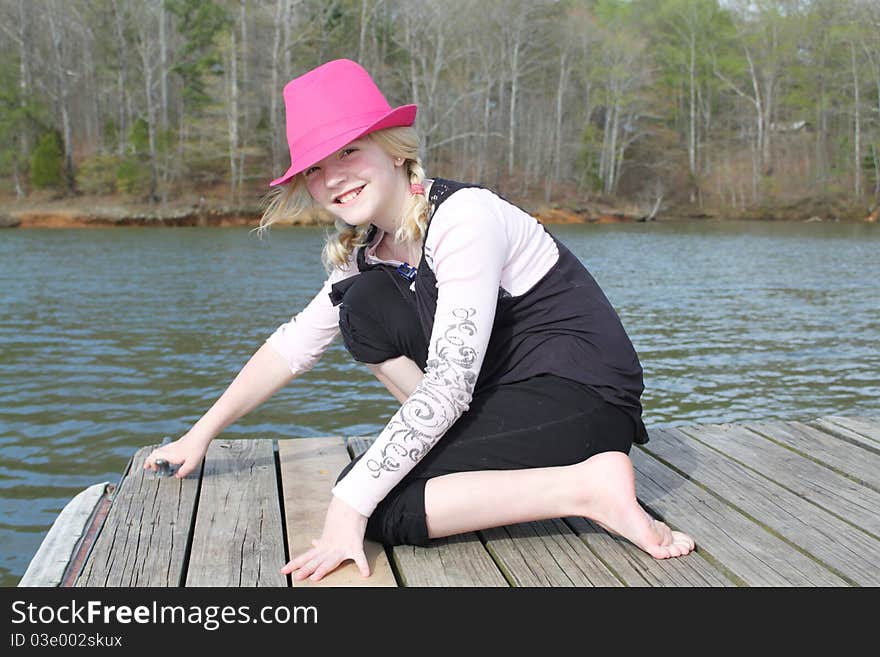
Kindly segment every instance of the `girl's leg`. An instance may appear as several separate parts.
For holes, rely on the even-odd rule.
[[[509,524],[570,516],[581,516],[593,520],[606,529],[627,539],[657,559],[682,556],[694,549],[694,540],[684,533],[670,530],[667,525],[652,518],[639,504],[636,497],[634,471],[628,455],[622,452],[612,451],[598,454],[580,463],[568,466],[514,470],[460,472],[428,479],[424,491],[426,521],[429,538],[435,538]]]
[[[657,558],[680,556],[693,549],[693,539],[652,519],[637,503],[633,467],[625,451],[629,449],[629,440],[618,438],[626,433],[627,422],[617,415],[595,422],[597,416],[572,417],[570,422],[555,422],[566,409],[588,407],[596,401],[562,382],[547,379],[505,398],[496,409],[475,400],[471,412],[462,417],[448,436],[423,459],[421,479],[402,487],[406,491],[392,496],[377,508],[368,527],[380,541],[422,543],[428,539],[513,523],[575,515],[589,518],[611,531],[621,535]],[[380,272],[366,272],[346,297],[340,324],[346,345],[357,359],[369,363],[369,368],[402,404],[410,395],[424,374],[414,358],[423,361],[427,348],[414,328],[412,309],[388,289],[388,279]],[[593,422],[596,445],[572,443],[565,434],[581,436],[587,429],[580,420]],[[542,463],[553,463],[554,467],[533,467]],[[380,295],[384,301],[397,303],[375,304]],[[568,400],[553,406],[563,396]]]
[[[607,437],[625,433],[628,423],[622,414],[599,407],[597,414],[555,422],[545,421],[531,429],[498,433],[497,440],[489,433],[509,419],[515,427],[523,422],[523,416],[513,417],[511,399],[529,403],[529,411],[556,418],[556,409],[544,410],[539,391],[546,388],[547,395],[562,399],[575,389],[563,382],[548,380],[540,384],[526,385],[521,396],[509,390],[497,405],[474,403],[475,420],[465,416],[459,421],[462,434],[477,436],[470,440],[449,434],[425,457],[426,475],[437,474],[414,484],[386,507],[383,503],[377,511],[385,519],[371,518],[372,527],[384,526],[383,540],[394,543],[418,536],[419,510],[423,507],[428,539],[516,523],[569,516],[587,517],[608,530],[627,539],[657,559],[686,555],[694,548],[693,538],[652,518],[637,502],[633,465],[624,450],[629,444]],[[588,425],[606,436],[595,439],[595,449],[610,449],[579,460],[579,448],[573,448],[565,434],[582,432]],[[394,379],[395,366],[383,370],[392,386],[404,389],[412,379]],[[542,458],[574,464],[549,467],[526,467],[526,463]],[[508,469],[480,470],[476,464],[483,462]],[[574,397],[563,400],[563,406],[572,404]],[[413,374],[422,372],[410,361]],[[582,404],[585,408],[591,401],[586,397]],[[441,444],[450,439],[455,446]]]

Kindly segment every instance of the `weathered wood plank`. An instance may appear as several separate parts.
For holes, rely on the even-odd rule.
[[[788,541],[809,553],[817,560],[854,583],[865,586],[880,585],[880,570],[875,565],[880,562],[880,541],[854,527],[810,502],[699,442],[689,438],[677,428],[653,431],[652,436],[659,439],[647,450],[665,461],[673,462],[679,454],[690,452],[695,458],[694,465],[686,472],[689,479],[708,488],[731,505]],[[702,426],[691,430],[701,432]]]
[[[880,493],[834,471],[741,426],[725,424],[717,425],[684,426],[679,428],[682,433],[719,451],[772,480],[871,534],[880,538]],[[766,431],[773,433],[772,425],[765,425]]]
[[[623,586],[613,574],[561,519],[554,519],[513,525],[485,530],[481,532],[486,540],[486,546],[513,585],[524,587],[541,587],[545,586],[564,587]]]
[[[843,585],[880,584],[880,451],[877,447],[880,418],[826,416],[806,425],[798,422],[694,426],[652,431],[652,443],[632,451],[640,500],[657,516],[694,536],[699,549],[687,558],[657,561],[634,546],[580,517],[528,523],[436,540],[427,548],[399,545],[390,550],[402,584],[412,586],[617,586]],[[67,561],[62,583],[68,586],[85,558],[76,586],[144,586],[277,585],[287,583],[277,570],[285,559],[271,441],[234,441],[212,445],[204,471],[183,479],[157,477],[141,468],[152,447],[139,450],[117,489],[103,527],[92,519],[89,535],[98,534],[92,552],[79,548],[75,569]],[[282,480],[292,555],[306,551],[321,529],[331,486],[349,458],[341,438],[282,441]],[[301,582],[296,585],[392,586],[396,583],[383,547],[369,542],[365,546],[375,575],[364,580],[351,562],[319,583]],[[371,441],[355,438],[350,444],[359,454]],[[27,572],[19,586],[33,585]]]
[[[808,424],[849,441],[874,452],[880,454],[880,426],[864,420],[845,418],[834,416],[828,416],[815,419]]]
[[[286,586],[286,578],[279,570],[286,562],[273,446],[272,440],[214,440],[206,455],[186,581],[187,586],[253,587]]]
[[[807,458],[823,464],[880,493],[880,456],[818,429],[799,422],[786,422],[784,423],[746,423],[741,426],[795,450]]]
[[[630,455],[637,473],[637,491],[640,501],[673,528],[688,532],[697,543],[697,550],[739,583],[751,586],[846,586],[846,581],[753,521],[714,495],[668,467],[647,453],[644,446],[632,450]],[[668,461],[690,477],[692,469],[699,466],[699,457],[692,451],[688,450],[674,455]],[[663,437],[653,429],[648,447],[655,451]]]
[[[858,433],[872,440],[880,447],[880,420],[864,417],[856,417],[826,416],[816,419],[830,422],[848,429],[853,432]]]
[[[112,499],[117,486],[113,485],[107,487],[106,493],[96,506],[83,535],[76,548],[69,563],[59,586],[64,587],[71,587],[76,586],[76,582],[93,547],[101,531],[112,504]]]
[[[343,438],[307,438],[278,441],[289,549],[291,558],[312,549],[311,540],[320,537],[332,488],[339,473],[350,459]],[[295,586],[396,586],[396,582],[383,546],[373,541],[365,541],[364,549],[371,571],[370,577],[364,578],[353,561],[348,561],[318,582],[292,580]]]
[[[683,558],[660,560],[655,559],[623,538],[610,534],[591,521],[584,518],[573,517],[565,519],[583,542],[605,562],[613,573],[628,586],[679,587],[730,587],[737,586],[735,582],[705,560],[699,552],[695,551]]]
[[[410,587],[507,587],[508,583],[474,532],[444,538],[432,539],[430,547],[422,547],[406,545],[394,546],[392,550],[392,557],[403,585]]]
[[[195,502],[201,471],[201,467],[183,479],[172,477],[158,477],[142,468],[146,458],[158,444],[140,449],[134,456],[130,467],[117,490],[103,528],[76,583],[77,586],[119,587],[173,587],[182,586],[184,562],[194,516]]]
[[[429,547],[408,546],[394,546],[390,551],[403,585],[408,586],[435,587],[490,587],[509,586],[490,554],[486,550],[477,534],[470,532],[462,535],[433,540]],[[358,457],[371,445],[374,437],[352,437],[347,440],[352,459]]]
[[[108,488],[112,486],[108,481],[86,488],[69,501],[58,515],[34,556],[18,584],[19,587],[56,587],[62,584],[65,574],[78,545],[87,531],[96,508],[106,496]]]

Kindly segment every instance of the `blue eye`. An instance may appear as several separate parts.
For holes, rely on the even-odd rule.
[[[313,173],[318,170],[318,166],[312,166],[305,170],[304,175],[308,177],[309,176]]]
[[[342,151],[342,155],[344,156],[357,150],[356,148],[347,148]]]

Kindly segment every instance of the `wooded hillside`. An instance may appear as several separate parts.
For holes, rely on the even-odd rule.
[[[265,193],[268,181],[285,170],[287,159],[281,91],[286,81],[331,58],[348,57],[362,62],[394,104],[419,103],[418,122],[429,174],[484,182],[512,195],[549,201],[617,196],[651,207],[659,200],[684,206],[741,208],[817,197],[845,199],[869,209],[880,197],[880,6],[876,0],[414,0],[1,0],[0,5],[0,168],[2,193],[19,199],[45,188],[63,193],[112,194],[163,202],[185,193],[217,193],[233,204],[252,204]]]

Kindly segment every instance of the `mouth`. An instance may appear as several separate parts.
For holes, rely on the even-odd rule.
[[[345,205],[357,198],[365,186],[362,186],[344,193],[334,198],[333,203],[336,204]]]

